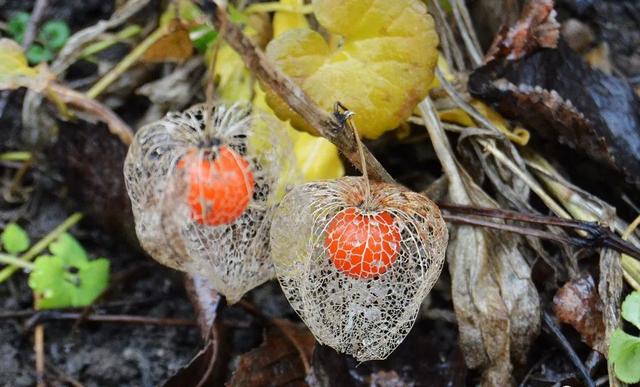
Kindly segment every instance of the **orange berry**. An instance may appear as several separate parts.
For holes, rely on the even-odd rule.
[[[362,279],[372,278],[386,272],[396,259],[400,251],[401,236],[398,228],[394,223],[394,218],[387,210],[371,214],[364,214],[357,207],[348,207],[337,214],[328,225],[324,245],[334,266],[343,273],[349,276]]]
[[[245,211],[252,198],[254,187],[254,180],[249,162],[236,152],[226,146],[222,146],[218,149],[216,157],[211,159],[207,156],[201,156],[197,150],[190,151],[178,164],[179,169],[186,169],[186,176],[188,187],[187,201],[190,207],[192,219],[201,224],[216,226],[233,222]]]

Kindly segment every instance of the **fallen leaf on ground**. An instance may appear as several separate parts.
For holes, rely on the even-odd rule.
[[[581,335],[583,341],[593,348],[601,353],[606,354],[606,344],[604,340],[605,332],[605,328],[602,315],[602,304],[593,279],[589,274],[570,281],[560,288],[554,297],[553,302],[553,309],[556,316],[561,322],[573,326]]]
[[[290,386],[307,386],[306,380],[306,371],[300,358],[301,354],[289,338],[285,337],[282,331],[275,327],[269,327],[266,332],[264,341],[261,346],[245,354],[241,355],[236,370],[227,385],[229,387]],[[292,337],[299,343],[307,359],[311,358],[315,344],[315,340],[310,332],[306,327],[282,320],[281,323]]]

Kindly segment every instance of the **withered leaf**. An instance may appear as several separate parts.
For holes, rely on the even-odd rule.
[[[567,145],[608,167],[622,172],[630,182],[640,187],[640,134],[640,101],[629,84],[623,80],[592,69],[574,52],[561,42],[556,49],[543,49],[519,60],[511,61],[497,60],[475,70],[469,78],[468,88],[472,95],[492,104],[502,114],[509,118],[519,120],[536,134]]]
[[[469,367],[484,367],[483,385],[509,385],[512,371],[512,360],[520,364],[524,363],[529,346],[540,330],[540,310],[538,293],[530,278],[531,271],[529,266],[518,247],[520,241],[512,235],[496,235],[493,231],[467,226],[455,227],[449,246],[448,257],[449,267],[452,278],[452,291],[455,310],[459,325],[461,347]],[[466,191],[472,204],[482,207],[496,207],[497,205],[461,170]]]
[[[306,372],[301,358],[301,354],[291,340],[284,335],[281,329],[272,326],[267,329],[264,341],[261,346],[240,356],[236,370],[226,386],[231,387],[288,386],[288,387],[307,386],[306,379]],[[307,359],[311,358],[315,344],[315,339],[308,329],[302,325],[298,325],[284,320],[280,320],[281,326],[288,330],[288,334],[297,342]]]
[[[531,280],[531,269],[519,249],[519,240],[513,236],[496,234],[486,229],[463,225],[452,228],[447,257],[452,283],[452,297],[460,334],[460,345],[468,366],[472,368],[481,367],[483,371],[482,384],[486,386],[511,385],[512,360],[523,363],[531,342],[539,332],[541,319],[538,293]],[[456,161],[446,136],[437,117],[431,101],[427,98],[419,106],[436,153],[445,171],[449,183],[448,200],[456,204],[484,207],[497,207],[496,203],[477,185]]]
[[[558,290],[553,300],[553,310],[556,316],[561,322],[573,326],[581,335],[583,341],[593,348],[601,353],[606,354],[605,329],[602,312],[602,303],[599,296],[592,277],[588,274],[581,277],[571,280]]]
[[[542,47],[547,48],[552,48],[556,47],[560,33],[560,24],[555,20],[556,13],[553,0],[530,0],[523,9],[520,18],[511,28],[503,27],[496,36],[485,58],[485,64],[495,59],[505,57],[509,60],[513,60],[518,59],[535,50]]]
[[[187,26],[175,18],[167,27],[169,32],[161,37],[150,47],[146,50],[142,58],[143,62],[153,63],[166,61],[181,62],[191,57],[193,53],[193,47]]]

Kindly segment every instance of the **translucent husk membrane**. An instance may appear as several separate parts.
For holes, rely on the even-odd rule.
[[[370,199],[365,202],[366,186],[364,177],[347,177],[336,180],[298,185],[285,196],[275,214],[271,230],[272,259],[283,290],[292,306],[308,326],[319,342],[351,355],[360,361],[384,359],[400,344],[413,325],[422,301],[434,285],[442,269],[448,237],[447,229],[438,207],[426,197],[392,184],[372,182]],[[383,234],[382,239],[400,240],[398,246],[393,246],[397,254],[382,274],[358,271],[359,275],[349,275],[332,260],[331,243],[336,216],[352,206],[369,218],[367,233],[373,236],[378,229],[390,233],[399,232],[400,237]],[[382,219],[389,219],[388,213],[393,220],[393,232]],[[352,252],[362,247],[351,243]],[[378,241],[367,239],[373,248]]]
[[[175,269],[204,276],[232,303],[236,302],[248,291],[273,277],[274,271],[269,259],[269,231],[272,211],[284,192],[285,184],[294,180],[291,158],[292,152],[285,130],[273,118],[251,112],[246,105],[216,105],[210,115],[212,123],[206,126],[205,105],[197,105],[181,113],[169,113],[161,120],[141,128],[137,133],[126,158],[124,172],[127,189],[131,200],[138,238],[146,251],[159,262]]]

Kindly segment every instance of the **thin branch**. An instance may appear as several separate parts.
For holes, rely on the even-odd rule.
[[[146,316],[130,315],[90,315],[83,318],[85,321],[109,323],[118,323],[140,325],[180,326],[198,326],[195,320],[175,318],[162,318]],[[51,320],[76,320],[84,316],[82,313],[74,312],[61,312],[53,311],[36,311],[25,323],[25,330],[28,330],[35,325]]]
[[[631,243],[626,241],[609,229],[602,226],[597,223],[534,214],[530,214],[495,208],[484,208],[444,203],[438,203],[439,207],[449,213],[443,213],[443,218],[451,222],[481,226],[547,239],[584,248],[598,248],[607,247],[640,259],[640,249]],[[477,217],[494,218],[551,226],[570,228],[586,232],[587,236],[579,236],[571,237],[538,229],[488,221]],[[460,216],[460,214],[469,215],[471,216]]]
[[[28,24],[24,34],[24,38],[22,44],[23,49],[27,49],[33,42],[36,35],[36,30],[48,5],[48,0],[37,0],[35,4]]]
[[[560,329],[548,312],[544,312],[543,320],[550,332],[558,342],[580,374],[586,386],[590,387],[594,387],[596,386],[585,365],[573,349],[570,343],[562,333]]]
[[[342,153],[358,168],[362,169],[356,141],[353,135],[346,130],[344,122],[340,122],[333,116],[325,111],[319,106],[292,80],[270,62],[260,48],[244,35],[240,28],[230,21],[226,11],[214,2],[212,20],[215,27],[228,43],[240,56],[247,67],[255,77],[281,97],[294,111],[302,116],[319,134],[335,144]],[[364,156],[371,179],[389,182],[395,181],[365,146]]]
[[[107,124],[110,132],[118,137],[124,144],[129,145],[133,140],[133,132],[129,126],[116,114],[110,109],[96,100],[89,97],[79,92],[58,83],[53,82],[49,84],[48,89],[51,91],[65,103],[74,106],[79,109],[97,117]]]

